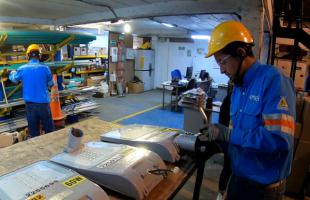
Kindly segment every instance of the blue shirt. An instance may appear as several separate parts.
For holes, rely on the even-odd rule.
[[[235,86],[231,98],[231,107],[230,111],[232,131],[230,137],[229,152],[231,160],[232,170],[235,175],[263,184],[270,184],[288,177],[290,173],[293,154],[293,149],[295,118],[295,96],[294,87],[292,81],[281,73],[273,66],[260,64],[259,62],[255,62],[245,73],[242,86]]]
[[[10,80],[14,82],[22,81],[23,87],[23,97],[25,102],[42,103],[48,103],[50,102],[50,98],[48,90],[49,87],[53,86],[52,74],[48,66],[42,64],[37,60],[30,60],[27,64],[23,65],[18,68],[16,73],[11,73],[9,77]]]

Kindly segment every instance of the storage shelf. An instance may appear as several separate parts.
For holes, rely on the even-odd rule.
[[[81,55],[79,56],[74,56],[74,59],[90,59],[103,58],[107,59],[109,57],[106,55],[97,55],[99,56],[91,55]]]
[[[54,31],[32,30],[0,30],[0,35],[4,33],[7,34],[7,39],[5,40],[3,44],[6,45],[26,45],[34,43],[34,42],[38,44],[57,44],[63,41],[69,37],[74,35],[74,40],[70,41],[69,44],[87,44],[92,41],[96,39],[96,36],[88,34],[80,33]]]
[[[85,74],[94,73],[103,72],[106,70],[90,70],[86,71],[81,71],[75,73],[77,74]]]
[[[7,61],[0,61],[0,65],[10,65],[15,64],[26,63],[29,61],[27,60],[11,60]]]

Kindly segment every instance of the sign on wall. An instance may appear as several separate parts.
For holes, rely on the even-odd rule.
[[[110,40],[110,46],[114,46],[113,47],[117,46],[117,41],[115,40]]]
[[[131,48],[127,48],[126,51],[126,59],[130,59],[130,60],[134,59],[134,50]]]
[[[116,47],[111,47],[110,49],[111,61],[113,62],[117,62],[118,60],[117,61],[118,57],[117,56],[118,52],[118,48]]]

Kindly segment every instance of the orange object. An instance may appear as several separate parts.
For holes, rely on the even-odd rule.
[[[57,75],[55,74],[54,73],[53,78],[54,85],[51,90],[51,94],[50,99],[51,99],[50,104],[51,111],[53,120],[60,120],[64,119],[65,115],[63,113],[61,109],[59,98],[59,94],[57,82]]]

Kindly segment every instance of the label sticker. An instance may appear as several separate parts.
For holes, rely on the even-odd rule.
[[[32,196],[27,198],[26,200],[45,200],[46,199],[45,195],[41,194],[36,194]]]
[[[69,188],[71,188],[77,185],[85,180],[86,180],[86,178],[82,176],[78,175],[78,176],[73,177],[63,182],[63,185]]]

